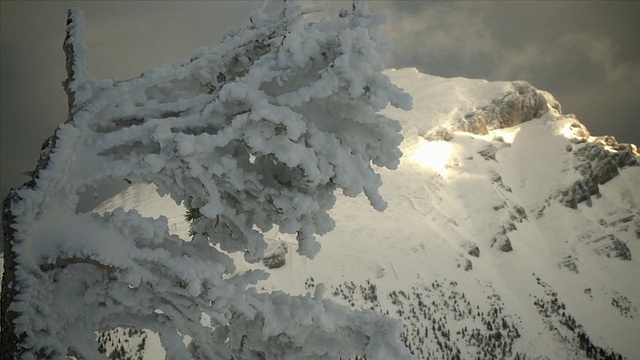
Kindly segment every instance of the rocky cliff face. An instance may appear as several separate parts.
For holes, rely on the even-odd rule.
[[[512,90],[507,92],[503,97],[495,99],[489,104],[467,114],[456,125],[454,129],[457,131],[463,131],[481,135],[486,135],[490,130],[501,129],[515,126],[539,117],[543,115],[548,111],[550,105],[560,111],[559,104],[556,102],[549,104],[544,95],[532,86],[526,82],[520,81],[516,82],[512,82]]]
[[[575,155],[576,163],[573,169],[579,173],[581,178],[561,191],[557,197],[567,207],[576,208],[578,204],[590,200],[592,196],[599,195],[599,186],[606,183],[616,177],[622,168],[640,165],[637,159],[640,154],[636,145],[620,143],[612,136],[592,136],[588,129],[571,113],[563,117],[571,120],[570,132],[566,134],[568,141],[565,149]],[[468,112],[462,117],[432,129],[424,138],[433,142],[439,140],[451,141],[454,132],[466,132],[478,135],[486,135],[492,130],[510,128],[541,117],[551,109],[562,115],[561,105],[551,94],[538,90],[524,81],[511,82],[511,89],[502,96],[475,110]],[[495,160],[496,147],[490,144],[478,153],[486,159]],[[503,247],[507,252],[510,246],[507,241]]]
[[[622,168],[639,165],[637,158],[639,155],[637,146],[633,144],[619,144],[613,136],[591,136],[587,128],[571,115],[567,116],[572,119],[570,131],[567,135],[568,143],[565,150],[574,154],[576,162],[574,169],[582,177],[561,192],[559,198],[563,204],[571,208],[576,208],[578,204],[585,201],[590,204],[591,197],[600,194],[599,185],[603,185],[617,176]]]
[[[449,124],[445,124],[432,130],[427,136],[430,140],[444,139],[448,140],[452,137],[452,132],[459,131],[467,132],[479,135],[485,135],[492,130],[512,127],[542,116],[551,108],[561,111],[560,104],[551,96],[545,97],[544,92],[539,91],[528,83],[523,81],[516,81],[511,83],[511,89],[502,96],[493,100],[488,104],[467,113],[462,117]]]

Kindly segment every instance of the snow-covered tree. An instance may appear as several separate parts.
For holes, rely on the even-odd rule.
[[[340,12],[337,18],[312,22],[307,15],[313,12],[290,1],[273,14],[257,8],[246,27],[229,29],[218,46],[210,50],[200,48],[194,57],[177,67],[159,67],[128,81],[99,80],[92,77],[88,69],[82,12],[70,9],[64,46],[68,76],[64,84],[69,100],[69,118],[45,145],[31,181],[8,195],[4,203],[5,269],[2,287],[2,358],[101,358],[95,333],[118,327],[148,329],[157,333],[170,359],[337,359],[365,353],[371,359],[402,359],[410,356],[399,340],[400,324],[372,311],[353,311],[323,298],[321,285],[313,295],[295,296],[277,292],[263,294],[251,286],[267,276],[261,271],[237,272],[229,253],[242,251],[249,262],[261,259],[265,245],[263,233],[277,226],[281,232],[296,234],[301,254],[312,258],[320,248],[314,237],[331,231],[335,223],[328,213],[334,204],[336,189],[352,197],[364,192],[373,207],[383,211],[385,203],[377,191],[382,182],[372,165],[394,169],[399,164],[400,124],[377,113],[388,105],[409,110],[412,101],[382,73],[381,57],[387,49],[380,40],[381,16],[370,14],[362,1]],[[145,218],[135,211],[116,210],[102,215],[79,208],[80,195],[101,185],[121,181],[156,184],[158,191],[190,209],[192,238],[183,239],[169,232],[166,218]]]

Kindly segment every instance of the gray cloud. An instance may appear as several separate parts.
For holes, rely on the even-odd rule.
[[[640,43],[637,39],[640,2],[483,2],[371,1],[370,9],[388,14],[389,22],[383,32],[395,47],[388,59],[388,67],[415,67],[429,74],[450,77],[459,76],[497,80],[527,80],[535,86],[552,92],[562,102],[565,112],[574,112],[594,134],[611,134],[626,142],[640,143],[640,125],[636,120],[640,110]],[[62,45],[67,7],[80,6],[86,13],[89,51],[92,73],[97,77],[123,79],[134,77],[154,66],[176,63],[189,58],[197,47],[215,45],[226,28],[243,24],[256,1],[172,2],[89,2],[75,1],[35,2],[1,1],[0,5],[1,47],[1,153],[2,195],[28,179],[18,173],[34,167],[42,142],[66,117],[66,98],[59,83],[65,78]],[[334,17],[337,9],[350,6],[350,1],[305,1],[306,4],[323,4]]]
[[[391,61],[394,67],[412,66],[433,75],[474,77],[495,80],[527,80],[535,86],[552,92],[561,102],[566,112],[575,112],[594,134],[613,134],[621,141],[640,143],[640,126],[635,120],[640,110],[640,104],[637,100],[640,88],[640,44],[635,37],[639,30],[635,14],[640,13],[640,4],[632,2],[374,2],[390,15],[391,20],[386,33],[394,42],[396,50]]]

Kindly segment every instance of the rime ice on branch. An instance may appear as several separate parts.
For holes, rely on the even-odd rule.
[[[382,74],[381,16],[370,14],[360,1],[335,19],[310,22],[298,4],[289,0],[281,10],[270,14],[258,9],[244,28],[230,28],[217,48],[199,50],[191,60],[178,67],[159,67],[127,81],[96,80],[89,75],[82,12],[70,10],[65,43],[68,78],[64,85],[69,98],[69,119],[58,128],[44,150],[31,182],[9,194],[5,203],[5,270],[2,299],[2,352],[18,358],[73,355],[82,358],[100,358],[94,333],[121,326],[157,331],[169,358],[253,359],[257,356],[272,359],[338,358],[366,354],[372,359],[410,358],[399,341],[400,325],[371,311],[355,312],[323,299],[321,290],[312,296],[290,296],[282,293],[260,294],[248,286],[267,276],[260,272],[237,274],[229,252],[244,252],[248,262],[261,259],[265,245],[262,234],[276,225],[281,232],[297,234],[301,254],[312,257],[320,250],[314,235],[330,232],[335,224],[327,212],[334,205],[336,189],[351,197],[364,193],[377,210],[386,206],[378,192],[382,180],[371,165],[395,168],[401,155],[398,146],[402,140],[399,123],[377,113],[388,105],[409,110],[412,100]],[[81,211],[78,204],[84,191],[124,180],[135,183],[154,183],[160,192],[191,209],[193,239],[182,239],[169,233],[166,218],[153,219],[120,209],[103,215]],[[192,339],[185,347],[183,336]]]

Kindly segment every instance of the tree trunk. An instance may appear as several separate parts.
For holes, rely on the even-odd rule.
[[[18,315],[17,312],[9,310],[9,307],[19,292],[18,285],[16,281],[15,272],[17,266],[16,259],[16,255],[13,249],[15,230],[12,226],[16,218],[11,214],[11,206],[13,199],[17,197],[15,191],[12,189],[3,202],[3,232],[4,238],[3,249],[4,265],[2,283],[2,292],[0,302],[1,327],[0,340],[0,354],[2,354],[2,359],[16,359],[22,351],[18,348],[19,338],[16,333],[13,321]]]

